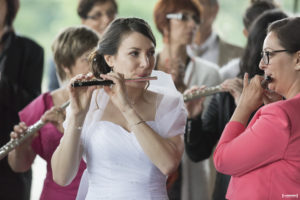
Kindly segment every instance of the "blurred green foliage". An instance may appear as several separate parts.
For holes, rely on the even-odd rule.
[[[17,32],[31,38],[39,43],[45,50],[45,65],[43,87],[43,91],[46,91],[46,83],[48,82],[47,71],[47,62],[51,56],[51,44],[55,37],[62,29],[66,27],[80,24],[80,20],[76,13],[77,1],[79,0],[21,0],[21,6],[14,25]],[[246,40],[242,33],[243,26],[242,21],[242,15],[249,4],[249,0],[219,0],[220,8],[216,21],[213,28],[226,40],[240,46],[244,46]],[[119,5],[119,16],[124,17],[133,16],[142,18],[149,22],[157,39],[158,49],[161,49],[162,39],[153,22],[153,9],[157,0],[117,0]],[[278,0],[283,9],[289,13],[293,12],[294,0]]]

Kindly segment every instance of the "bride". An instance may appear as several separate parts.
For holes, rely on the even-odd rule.
[[[73,78],[71,82],[89,80],[95,77],[110,80],[115,83],[111,86],[95,86],[75,88],[69,87],[70,99],[71,103],[67,111],[67,117],[64,125],[65,133],[52,158],[53,178],[60,185],[68,185],[74,177],[77,171],[82,156],[87,164],[88,190],[85,199],[128,199],[163,200],[168,199],[166,189],[166,178],[178,167],[184,148],[182,136],[185,130],[186,114],[182,97],[176,90],[171,77],[165,73],[153,70],[155,60],[154,56],[156,42],[149,26],[144,20],[136,18],[119,18],[112,22],[95,51],[91,56],[93,74],[79,75]],[[149,76],[157,76],[158,80],[139,82],[126,82],[124,79],[146,77]]]

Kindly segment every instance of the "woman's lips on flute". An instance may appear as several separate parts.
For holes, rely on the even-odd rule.
[[[70,85],[73,87],[77,87],[92,86],[97,85],[108,86],[114,84],[113,81],[109,80],[96,79],[85,81],[76,81]],[[125,79],[125,82],[139,82],[153,80],[157,80],[157,77],[155,76],[153,77],[144,77],[128,79]]]
[[[272,80],[272,77],[270,76],[266,76],[264,80],[261,81],[261,84],[262,88],[266,89],[268,85],[268,82],[269,84]]]

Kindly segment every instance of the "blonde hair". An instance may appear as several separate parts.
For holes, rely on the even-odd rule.
[[[71,70],[71,68],[75,63],[77,58],[81,56],[86,52],[96,47],[99,39],[96,33],[91,29],[87,27],[83,26],[78,26],[76,27],[69,27],[64,30],[57,36],[52,45],[52,48],[54,59],[60,80],[62,81],[66,79],[66,74],[63,68],[67,68]]]

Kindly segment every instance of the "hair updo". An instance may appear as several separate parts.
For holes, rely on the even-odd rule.
[[[100,74],[104,74],[109,73],[112,69],[106,62],[103,55],[115,55],[117,52],[121,42],[123,36],[132,32],[136,32],[140,33],[151,40],[156,47],[156,41],[150,27],[147,22],[141,19],[137,18],[118,18],[111,23],[108,27],[98,45],[97,49],[93,52],[91,54],[89,59],[92,64],[92,72],[96,78],[100,78]]]

